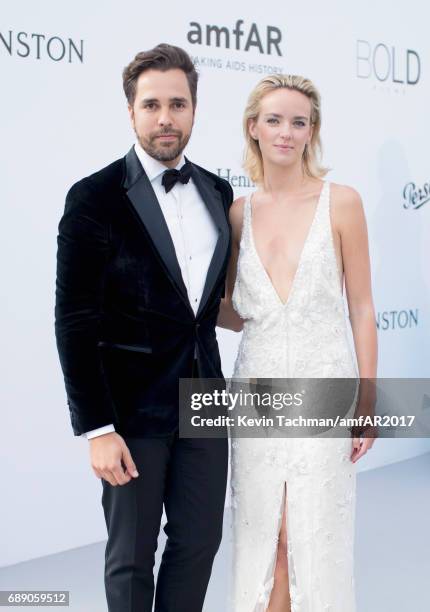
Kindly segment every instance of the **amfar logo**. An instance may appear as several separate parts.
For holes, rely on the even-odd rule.
[[[418,209],[430,200],[430,183],[424,183],[421,189],[416,187],[415,183],[411,182],[406,184],[403,190],[403,196],[404,200],[403,207],[406,209],[412,209],[416,210]]]
[[[246,30],[242,29],[244,22],[243,20],[237,20],[233,29],[231,30],[224,26],[209,25],[203,26],[197,22],[190,22],[190,29],[187,34],[188,41],[192,44],[222,47],[228,49],[233,48],[244,51],[257,50],[262,54],[266,54],[270,55],[275,51],[277,55],[282,56],[280,46],[282,39],[282,34],[280,29],[274,26],[267,26],[265,32],[265,37],[261,36],[256,23],[252,23]]]
[[[83,64],[83,39],[76,43],[70,38],[64,40],[60,37],[56,36],[48,37],[43,34],[22,32],[15,33],[13,30],[9,30],[7,35],[0,32],[0,48],[7,51],[10,56],[16,55],[23,58],[32,57],[38,60],[48,58],[53,61],[65,61],[71,64],[76,58]]]
[[[364,40],[357,40],[357,48],[356,61],[357,77],[367,79],[373,77],[382,82],[389,81],[396,84],[416,85],[419,82],[421,70],[421,64],[420,57],[416,51],[409,49],[401,51],[393,46],[389,46],[383,43],[379,43],[374,46],[368,41]]]

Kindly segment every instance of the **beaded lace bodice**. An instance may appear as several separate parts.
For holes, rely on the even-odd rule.
[[[252,209],[250,195],[245,200],[242,232],[236,280],[232,298],[235,310],[245,320],[242,339],[235,368],[234,376],[243,377],[259,376],[302,377],[345,377],[354,375],[352,357],[347,340],[347,331],[344,304],[330,221],[330,184],[325,180],[313,219],[303,248],[286,304],[282,302],[261,262],[255,246],[252,229]],[[252,350],[246,353],[251,342]],[[259,348],[257,352],[255,342]]]

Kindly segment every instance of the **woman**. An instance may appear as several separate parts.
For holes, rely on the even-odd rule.
[[[372,379],[376,377],[377,347],[366,224],[360,195],[352,188],[322,180],[328,171],[319,164],[321,115],[319,93],[309,80],[299,76],[275,75],[262,79],[250,95],[243,120],[247,147],[244,166],[259,189],[234,201],[229,214],[234,238],[225,298],[220,309],[219,326],[243,332],[233,377],[242,378],[353,378]],[[335,437],[329,434],[305,438],[235,439],[232,443],[232,496],[234,533],[233,612],[355,612],[353,568],[353,547],[355,504],[355,463],[373,445],[372,437]],[[343,296],[344,281],[355,347],[356,361],[348,344]]]

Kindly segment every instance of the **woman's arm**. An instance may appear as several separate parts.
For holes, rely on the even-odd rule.
[[[359,399],[354,416],[374,416],[374,410],[376,398],[375,389],[375,382],[377,371],[377,336],[374,307],[372,298],[370,262],[366,221],[361,198],[356,191],[348,187],[339,187],[339,196],[337,200],[336,215],[338,230],[340,236],[341,252],[345,278],[345,285],[350,319],[357,359],[360,381]],[[354,463],[366,453],[372,446],[377,433],[373,426],[367,427],[363,432],[359,426],[352,429],[353,443],[353,450],[350,458]]]
[[[341,251],[345,277],[345,284],[349,313],[357,359],[360,378],[376,378],[377,368],[377,336],[374,307],[372,297],[370,264],[367,229],[366,221],[361,197],[355,190],[348,187],[339,187],[339,194],[336,218],[341,244]]]
[[[221,301],[217,324],[220,327],[238,332],[242,330],[243,326],[243,321],[233,308],[232,300],[232,296],[236,278],[237,268],[237,264],[242,227],[244,196],[234,201],[230,208],[229,214],[229,218],[232,229],[232,245],[230,258],[227,271],[225,296]]]

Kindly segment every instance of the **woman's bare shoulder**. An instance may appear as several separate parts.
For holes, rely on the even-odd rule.
[[[233,232],[234,237],[238,240],[240,237],[242,229],[243,217],[243,213],[244,205],[246,200],[246,196],[242,196],[235,199],[230,207],[229,214],[229,218],[230,222]]]
[[[364,212],[362,199],[358,191],[354,188],[350,186],[334,183],[330,183],[330,196],[331,206],[334,224],[339,228],[349,225],[364,222]]]
[[[330,193],[332,201],[337,207],[348,208],[355,208],[363,203],[362,202],[361,197],[357,190],[350,186],[336,183],[330,181]]]
[[[233,222],[239,220],[243,215],[243,208],[246,200],[246,196],[240,196],[233,201],[230,207],[229,212],[230,221]]]

